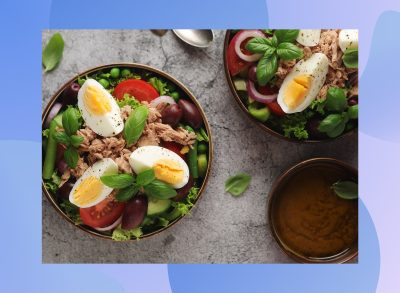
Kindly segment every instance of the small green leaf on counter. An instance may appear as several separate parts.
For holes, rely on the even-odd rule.
[[[107,175],[101,176],[100,179],[102,183],[109,187],[114,188],[120,189],[125,188],[131,185],[135,182],[135,178],[130,174],[122,173],[124,174],[119,174]]]
[[[125,126],[123,131],[124,137],[126,141],[128,147],[137,142],[141,135],[145,126],[146,121],[148,116],[148,108],[144,105],[140,105],[142,106],[137,107],[130,115],[126,121]]]
[[[344,65],[348,68],[358,68],[358,49],[347,49],[344,54],[342,58]]]
[[[249,185],[251,180],[251,176],[247,174],[243,173],[239,173],[239,174],[229,177],[225,183],[225,191],[230,193],[234,196],[239,196],[247,189]]]
[[[62,57],[64,48],[64,41],[62,37],[59,33],[55,33],[50,39],[46,46],[45,47],[42,54],[42,62],[46,72],[53,70],[59,63]]]
[[[358,184],[354,182],[350,181],[338,181],[332,185],[332,188],[336,194],[338,196],[344,199],[357,199],[358,197]]]

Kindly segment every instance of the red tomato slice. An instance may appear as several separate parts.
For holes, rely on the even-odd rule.
[[[238,36],[238,34],[236,34],[232,39],[229,44],[227,51],[227,63],[230,74],[233,76],[237,75],[239,73],[251,64],[250,62],[247,62],[238,57],[235,51],[235,42]],[[247,53],[247,50],[242,46],[247,43],[246,39],[242,44],[241,48],[244,53]]]
[[[111,195],[104,200],[92,207],[88,208],[80,208],[80,216],[84,224],[91,227],[96,228],[103,228],[108,226],[112,224],[122,215],[125,205],[125,203],[117,202]]]
[[[137,100],[150,102],[159,96],[159,94],[155,88],[151,85],[145,81],[137,79],[128,79],[121,82],[116,86],[114,90],[113,95],[119,100],[123,99],[124,94],[128,94],[136,98]]]
[[[278,101],[274,101],[274,102],[267,104],[266,104],[267,106],[274,115],[279,116],[283,116],[287,114],[285,113],[277,102]]]
[[[169,141],[164,141],[162,144],[163,147],[168,149],[174,152],[180,156],[181,158],[185,160],[185,154],[180,153],[181,150],[183,146],[175,142]]]

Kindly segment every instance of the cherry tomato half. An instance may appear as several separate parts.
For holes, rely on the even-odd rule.
[[[125,205],[125,203],[117,202],[111,195],[96,205],[88,208],[80,208],[80,216],[84,224],[91,227],[96,228],[103,228],[108,226],[112,224],[122,215]]]
[[[123,99],[124,94],[128,94],[136,98],[137,100],[150,102],[159,96],[159,94],[155,88],[144,80],[136,79],[128,79],[121,82],[115,87],[113,94],[115,98],[119,100]]]
[[[237,40],[239,34],[237,33],[232,39],[229,44],[227,51],[227,63],[229,71],[232,76],[236,75],[246,68],[252,63],[248,62],[247,62],[238,57],[235,51],[235,46],[236,38]],[[241,47],[242,50],[245,54],[249,52],[244,48],[244,46],[247,42],[247,40],[246,40],[242,42]]]
[[[267,106],[274,115],[279,116],[283,116],[287,114],[285,113],[277,102],[278,101],[274,101],[274,102],[267,104],[266,104]]]
[[[162,143],[162,147],[166,148],[174,152],[180,156],[181,158],[185,160],[185,155],[180,153],[181,150],[183,146],[175,142],[169,141],[165,141]]]

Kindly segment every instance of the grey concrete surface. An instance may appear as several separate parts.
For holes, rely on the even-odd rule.
[[[324,156],[340,159],[356,166],[358,141],[356,135],[332,142],[315,145],[303,145],[286,142],[264,133],[244,116],[230,93],[224,72],[222,58],[224,31],[215,31],[216,38],[212,46],[206,49],[195,49],[184,44],[173,35],[171,31],[162,37],[157,36],[149,31],[102,31],[70,30],[61,32],[65,42],[64,56],[58,68],[52,72],[43,75],[43,107],[61,85],[76,74],[94,66],[116,62],[137,62],[147,64],[163,70],[180,80],[193,92],[203,107],[211,125],[215,150],[211,176],[205,193],[190,215],[173,227],[153,238],[137,242],[119,243],[97,239],[76,228],[63,219],[43,196],[42,254],[44,263],[284,263],[293,262],[279,248],[269,231],[266,216],[267,195],[274,179],[290,166],[305,159]],[[224,182],[228,176],[236,173],[241,170],[252,175],[252,182],[247,192],[241,197],[235,198],[224,192]],[[43,31],[42,40],[44,45],[54,31]]]

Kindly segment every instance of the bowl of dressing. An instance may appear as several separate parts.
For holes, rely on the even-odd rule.
[[[358,182],[358,171],[353,167],[335,159],[325,158],[316,158],[301,162],[283,173],[275,182],[271,189],[267,206],[269,226],[274,237],[281,248],[287,255],[298,262],[305,263],[344,263],[358,256],[358,199],[345,199],[338,196],[331,187],[338,181],[347,181]]]

